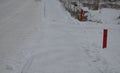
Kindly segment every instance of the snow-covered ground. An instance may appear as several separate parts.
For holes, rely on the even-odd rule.
[[[119,40],[120,32],[120,25],[117,25],[116,21],[113,20],[114,16],[118,15],[120,11],[118,10],[103,9],[101,12],[100,16],[96,17],[96,19],[103,19],[102,23],[90,22],[80,22],[71,17],[69,13],[62,7],[60,2],[57,0],[0,0],[0,73],[119,73],[120,71],[120,52],[120,38]],[[104,28],[108,29],[108,46],[106,49],[102,49],[102,45],[103,29],[106,29]],[[94,16],[97,16],[98,12],[95,12],[93,17],[91,18],[94,19]],[[109,11],[115,13],[110,16]]]
[[[97,11],[88,10],[88,9],[87,10],[91,13],[89,13],[89,20],[93,20],[93,21],[96,21],[101,23],[105,25],[116,25],[116,24],[119,24],[120,25],[120,18],[118,19],[118,17],[120,16],[120,10],[117,10],[117,9],[104,8]],[[86,8],[85,8],[86,9]]]

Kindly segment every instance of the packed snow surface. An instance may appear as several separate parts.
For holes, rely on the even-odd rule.
[[[120,73],[120,38],[119,40],[120,32],[120,25],[117,24],[118,20],[116,21],[112,19],[115,19],[119,14],[120,10],[106,9],[102,9],[98,17],[98,12],[94,11],[91,11],[91,19],[95,20],[95,17],[98,21],[99,19],[103,22],[102,23],[90,22],[80,22],[77,20],[71,17],[69,13],[64,9],[61,3],[57,0],[0,0],[0,73]],[[108,44],[107,48],[103,49],[102,47],[103,33],[103,29],[108,29]]]

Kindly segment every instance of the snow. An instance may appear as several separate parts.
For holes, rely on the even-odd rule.
[[[120,48],[119,50],[120,44],[120,38],[119,40],[120,32],[120,25],[117,25],[118,20],[114,20],[119,14],[120,10],[106,9],[102,9],[100,14],[99,11],[91,11],[91,19],[96,20],[94,19],[103,21],[101,22],[103,23],[89,22],[80,22],[77,20],[71,17],[69,13],[64,9],[61,3],[57,0],[5,0],[1,0],[0,3],[0,57],[0,73],[118,73],[120,72],[119,67],[120,69],[120,57],[119,59],[120,53]],[[102,49],[102,45],[103,29],[106,29],[104,28],[108,29],[108,46],[106,49]]]
[[[117,19],[120,14],[120,10],[114,9],[102,8],[104,9],[101,9],[97,11],[93,11],[89,10],[89,11],[91,15],[89,18],[89,20],[98,21],[106,25],[111,25],[118,24],[120,20],[118,19]]]

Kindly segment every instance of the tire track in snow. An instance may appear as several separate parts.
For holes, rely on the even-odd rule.
[[[60,60],[61,58],[65,58],[63,57],[65,55],[60,52],[64,52],[62,51],[63,49],[58,49],[58,50],[53,49],[53,50],[47,50],[47,49],[36,54],[35,54],[28,58],[21,71],[21,73],[27,73],[28,70],[30,69],[30,67],[35,59],[41,59],[41,62],[43,62],[44,65],[48,61],[47,59],[50,59],[49,61],[51,61],[51,63],[54,63],[57,57]],[[47,59],[44,58],[47,58]],[[51,59],[50,59],[51,58]]]
[[[30,57],[32,58],[29,58],[23,67],[21,73],[26,73],[27,69],[28,70],[32,63],[34,57]]]

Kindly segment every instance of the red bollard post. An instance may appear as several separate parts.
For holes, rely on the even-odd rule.
[[[80,21],[83,21],[83,9],[81,9],[80,14]]]
[[[108,33],[108,29],[104,29],[103,32],[103,49],[106,48],[107,48],[107,41]]]

